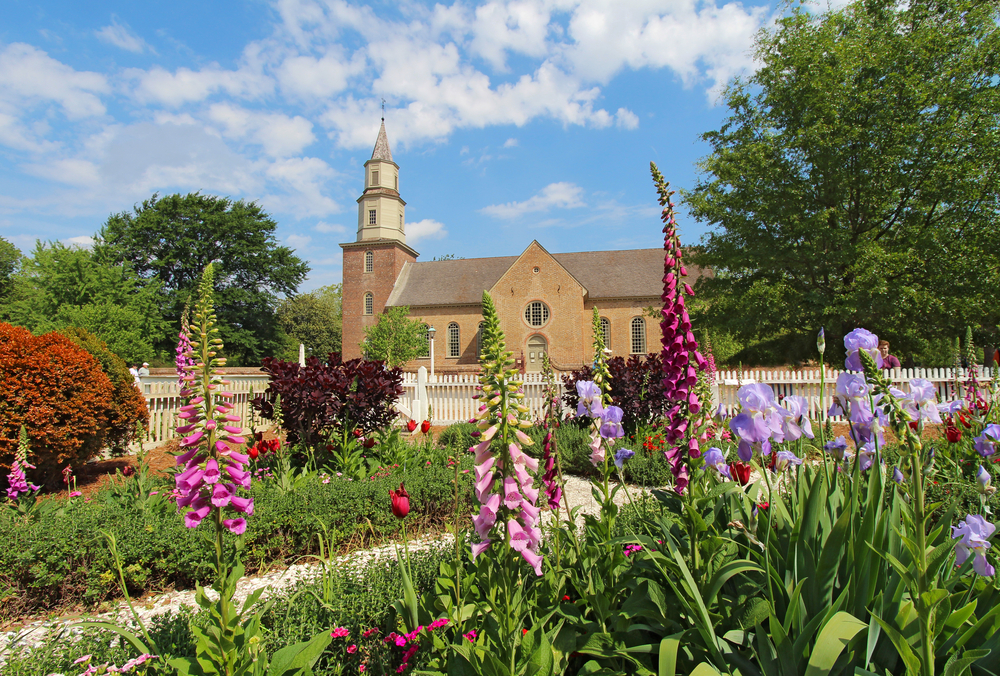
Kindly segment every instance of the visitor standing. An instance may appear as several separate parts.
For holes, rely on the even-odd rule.
[[[134,382],[136,386],[141,388],[141,380],[139,374],[139,368],[137,364],[130,367],[129,370],[130,374],[133,376]]]
[[[149,364],[144,362],[138,372],[139,377],[147,377],[150,375],[149,368]]]
[[[889,353],[889,349],[890,343],[886,340],[881,340],[879,343],[878,348],[883,360],[883,368],[887,369],[900,368],[901,366],[899,359],[895,356]]]

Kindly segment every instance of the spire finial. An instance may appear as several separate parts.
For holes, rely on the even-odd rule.
[[[383,97],[381,100],[382,115],[381,120],[382,118],[382,122],[384,122],[385,104],[385,100]]]

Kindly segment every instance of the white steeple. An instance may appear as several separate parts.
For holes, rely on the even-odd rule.
[[[401,198],[399,192],[399,166],[393,162],[383,117],[381,125],[371,158],[365,164],[365,189],[358,201],[359,208],[357,241],[385,239],[395,240],[405,244],[405,203]]]

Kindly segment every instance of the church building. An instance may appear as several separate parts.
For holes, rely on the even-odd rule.
[[[477,372],[481,340],[481,297],[488,290],[496,305],[508,348],[526,371],[540,371],[545,352],[558,372],[575,369],[593,360],[592,313],[597,306],[605,343],[614,356],[642,355],[660,349],[658,320],[643,313],[646,308],[661,306],[664,252],[661,248],[550,254],[538,241],[531,241],[520,255],[418,262],[419,254],[405,243],[405,202],[400,196],[399,167],[393,160],[383,120],[371,158],[365,164],[365,188],[358,200],[358,225],[356,241],[339,245],[343,248],[343,353],[345,360],[362,356],[365,331],[387,307],[408,306],[411,316],[433,329],[435,374]],[[405,371],[430,366],[430,352],[406,365]],[[689,265],[689,280],[692,286],[702,271]]]

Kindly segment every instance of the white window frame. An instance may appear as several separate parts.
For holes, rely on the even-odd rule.
[[[364,273],[372,273],[374,267],[373,263],[374,255],[372,251],[366,251],[364,255]]]
[[[632,319],[630,323],[631,349],[631,354],[646,354],[646,348],[647,344],[646,339],[647,334],[645,318],[638,316]]]
[[[525,307],[523,316],[526,323],[533,328],[540,328],[546,325],[551,317],[551,312],[546,303],[539,300],[535,300],[528,303]],[[536,315],[535,309],[538,309],[537,315],[540,320],[540,323],[535,324],[534,319]]]
[[[457,358],[461,356],[460,331],[459,325],[455,322],[450,322],[447,327],[447,336],[448,340],[447,351],[448,358]]]
[[[366,292],[364,295],[364,315],[368,316],[372,316],[374,313],[374,296],[372,292]]]
[[[610,320],[606,317],[600,317],[600,326],[602,333],[602,337],[604,341],[604,345],[606,349],[611,350],[611,327]]]

